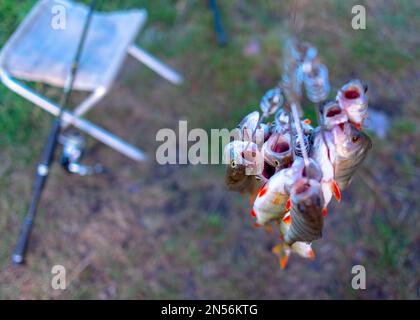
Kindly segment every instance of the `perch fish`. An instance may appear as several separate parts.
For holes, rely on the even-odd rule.
[[[226,145],[224,152],[227,165],[225,179],[226,184],[229,190],[244,193],[254,193],[258,188],[258,180],[257,176],[262,172],[263,158],[256,145],[254,142],[240,141],[236,140]]]
[[[338,126],[333,129],[335,149],[335,161],[334,170],[335,180],[339,186],[340,190],[344,190],[349,185],[354,174],[365,158],[368,152],[372,147],[372,142],[368,135],[357,129],[352,123],[345,123],[342,127]]]
[[[367,115],[368,104],[367,87],[363,85],[360,80],[351,80],[338,91],[336,98],[339,104],[345,111],[350,121],[359,129],[362,127],[362,124]]]
[[[301,178],[293,185],[291,192],[291,211],[290,215],[291,219],[291,224],[284,236],[285,242],[290,245],[297,241],[311,242],[322,237],[323,223],[324,218],[323,216],[324,200],[322,195],[321,186],[319,182],[313,179]]]

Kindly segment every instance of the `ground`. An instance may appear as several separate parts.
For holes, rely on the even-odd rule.
[[[371,108],[385,112],[392,122],[386,140],[377,139],[371,132],[374,147],[340,203],[334,203],[329,210],[323,239],[315,243],[316,261],[309,261],[293,256],[286,270],[280,270],[277,259],[270,251],[277,239],[261,229],[254,228],[247,197],[227,191],[224,185],[224,166],[158,165],[154,160],[157,130],[164,127],[177,128],[177,119],[187,119],[189,128],[232,128],[247,113],[257,107],[262,94],[277,83],[281,70],[281,41],[286,36],[292,1],[219,1],[229,42],[226,48],[217,47],[212,25],[212,16],[204,1],[140,1],[128,0],[116,2],[98,2],[101,10],[125,9],[145,6],[149,11],[149,21],[136,41],[182,73],[186,82],[180,87],[172,86],[129,57],[112,90],[86,117],[145,149],[151,160],[147,163],[139,164],[90,139],[85,163],[100,162],[108,168],[107,174],[83,178],[68,175],[56,165],[53,169],[44,194],[32,237],[26,267],[11,267],[10,256],[30,197],[34,172],[52,118],[0,85],[0,298],[39,299],[151,299],[155,298],[194,299],[294,299],[420,299],[420,289],[419,181],[419,83],[419,5],[412,1],[303,1],[299,1],[298,12],[305,22],[299,36],[318,45],[322,60],[328,65],[334,92],[350,78],[359,77],[369,84]],[[2,0],[0,4],[0,46],[4,43],[35,2]],[[51,289],[51,267],[57,264],[65,265],[67,272],[67,290],[59,291]],[[365,5],[367,13],[367,30],[351,29],[351,7],[360,2]],[[367,273],[367,290],[351,289],[351,267],[358,264],[365,266]],[[60,92],[50,87],[31,84],[51,97],[57,97]],[[311,104],[305,103],[306,114],[313,115]],[[82,96],[75,94],[71,100],[75,104]]]

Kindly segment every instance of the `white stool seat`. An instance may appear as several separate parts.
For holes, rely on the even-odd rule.
[[[30,81],[42,82],[56,86],[63,87],[76,51],[82,29],[89,10],[87,6],[69,1],[42,0],[37,3],[23,22],[6,44],[0,54],[0,65],[12,75],[17,78]],[[121,12],[103,13],[95,12],[92,17],[91,25],[87,35],[86,43],[81,56],[79,69],[74,86],[74,90],[92,91],[99,87],[109,87],[115,78],[134,39],[147,18],[147,12],[143,10],[130,10]],[[54,28],[53,20],[57,15],[57,11],[53,11],[53,6],[62,6],[65,17],[65,29]]]

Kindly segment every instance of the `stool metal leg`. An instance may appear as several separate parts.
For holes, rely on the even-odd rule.
[[[70,123],[81,130],[114,149],[119,152],[136,161],[145,161],[147,158],[145,154],[139,149],[129,144],[123,140],[103,129],[86,120],[79,117],[68,111],[64,111],[62,118],[64,122]],[[59,111],[59,107],[58,106],[32,90],[27,86],[11,77],[4,69],[0,69],[0,76],[2,81],[8,88],[47,111],[54,115],[58,115]]]
[[[128,49],[128,53],[151,69],[164,78],[174,84],[182,84],[183,80],[182,76],[172,69],[154,57],[138,46],[133,45]]]

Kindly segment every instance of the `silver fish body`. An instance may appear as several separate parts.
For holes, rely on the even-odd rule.
[[[257,176],[262,172],[263,162],[263,158],[255,143],[251,142],[250,141],[249,146],[247,141],[233,141],[225,146],[224,154],[226,166],[225,182],[229,190],[244,193],[252,193],[257,190],[259,182]]]
[[[265,162],[278,170],[288,167],[292,161],[292,152],[290,142],[290,135],[287,133],[282,134],[275,131],[270,137],[262,146],[262,151],[264,158]]]
[[[289,131],[289,114],[283,108],[279,108],[275,115],[274,120],[273,126],[273,130],[271,131],[283,133],[284,132]]]
[[[258,194],[254,202],[252,213],[257,219],[257,223],[263,225],[273,220],[278,220],[282,219],[286,212],[286,202],[290,195],[290,190],[297,180],[302,177],[303,167],[303,161],[295,161],[291,167],[286,169],[280,170],[271,177]]]
[[[349,185],[354,174],[366,157],[367,153],[372,147],[372,142],[368,135],[355,127],[352,123],[347,123],[342,127],[335,127],[333,130],[335,149],[335,156],[334,175],[337,183],[341,190],[345,189]]]
[[[270,115],[274,114],[283,104],[284,103],[284,99],[281,91],[279,87],[277,87],[267,91],[262,98],[260,104],[261,111],[262,111],[264,116],[267,117]]]
[[[324,130],[323,134],[322,136],[321,128],[317,127],[312,133],[311,139],[312,141],[311,158],[315,160],[318,164],[321,169],[322,173],[321,188],[322,188],[325,205],[326,207],[332,199],[333,194],[334,174],[335,152],[334,136],[330,130]]]
[[[326,66],[322,64],[317,64],[308,72],[304,72],[303,81],[308,99],[315,103],[321,102],[327,98],[330,90],[330,87],[328,75],[328,70]]]
[[[365,91],[365,87],[360,80],[351,80],[338,91],[336,99],[340,105],[345,111],[350,121],[353,122],[356,126],[360,127],[367,116],[368,102],[368,97]]]
[[[326,103],[321,107],[322,121],[322,122],[326,129],[330,130],[331,129],[335,126],[343,123],[348,122],[348,116],[338,103],[338,102],[334,101],[330,101]]]
[[[257,111],[255,111],[250,113],[246,116],[243,119],[239,124],[237,128],[238,128],[240,133],[239,140],[250,141],[256,139],[251,139],[252,135],[256,129],[256,127],[260,118],[260,113]]]
[[[294,184],[291,190],[291,202],[292,206],[291,211],[291,224],[284,237],[285,242],[290,245],[298,241],[311,242],[322,237],[322,233],[324,220],[323,214],[324,202],[320,183],[313,179],[302,178]]]

